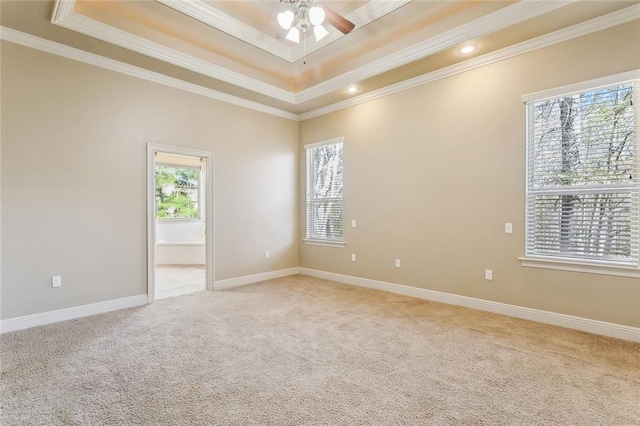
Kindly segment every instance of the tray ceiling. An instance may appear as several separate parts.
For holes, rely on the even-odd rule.
[[[476,0],[472,1],[400,0],[326,0],[321,2],[356,24],[354,31],[346,36],[327,24],[329,35],[318,43],[312,35],[299,45],[274,36],[279,30],[275,15],[288,7],[277,0],[250,1],[178,0],[101,1],[97,0],[20,1],[3,0],[1,17],[3,26],[138,66],[226,94],[298,114],[303,113],[343,101],[351,96],[343,90],[352,83],[359,86],[359,96],[432,72],[581,24],[610,15],[624,15],[626,21],[638,19],[638,1],[594,1],[590,0],[548,1],[514,1]],[[469,56],[458,55],[457,49],[468,42],[478,45],[478,50]]]

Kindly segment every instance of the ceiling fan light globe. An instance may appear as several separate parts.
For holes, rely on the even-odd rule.
[[[289,30],[292,26],[292,25],[294,18],[294,13],[289,10],[284,12],[278,13],[277,18],[278,23],[283,30]]]
[[[298,29],[294,27],[289,30],[289,31],[286,37],[285,38],[290,41],[295,43],[299,43],[300,41],[300,33]]]
[[[328,35],[330,33],[321,25],[318,25],[314,26],[314,34],[316,42],[318,42]]]
[[[309,19],[312,25],[316,26],[320,25],[324,22],[325,18],[325,12],[323,8],[318,6],[314,6],[309,9]]]

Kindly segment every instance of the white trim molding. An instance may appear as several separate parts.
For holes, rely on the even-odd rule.
[[[215,156],[213,152],[191,148],[152,143],[150,141],[147,145],[147,156],[146,160],[147,170],[147,212],[146,216],[147,224],[147,281],[148,303],[152,303],[155,299],[155,267],[157,242],[156,240],[155,189],[156,154],[160,153],[190,156],[204,160],[204,179],[205,217],[201,220],[205,226],[205,236],[203,244],[205,248],[205,282],[207,290],[214,290],[213,286],[215,274],[215,259],[213,252],[215,237],[215,219],[214,215],[215,199]]]
[[[453,47],[472,39],[487,35],[507,27],[568,5],[576,0],[568,1],[529,1],[519,2],[479,18],[473,21],[445,31],[409,47],[396,52],[309,88],[296,94],[296,103],[305,102],[343,88],[352,83],[364,80]]]
[[[340,283],[379,290],[432,301],[470,308],[533,321],[620,339],[640,343],[640,328],[628,326],[579,317],[508,304],[459,295],[381,281],[300,267],[299,272],[300,274],[333,281]]]
[[[291,46],[281,40],[277,40],[272,34],[267,34],[245,23],[226,14],[201,0],[155,0],[163,4],[193,18],[211,27],[215,28],[280,58],[288,62],[293,63],[303,58],[305,54],[303,47],[299,44]],[[371,0],[345,17],[356,25],[354,31],[359,29],[379,18],[406,4],[413,0]],[[328,29],[330,34],[319,42],[315,42],[308,46],[306,51],[307,55],[343,37],[343,34],[329,26]]]
[[[289,103],[295,103],[295,95],[289,91],[207,61],[152,41],[145,38],[111,26],[80,14],[73,12],[55,24],[66,28],[104,41],[194,72],[262,94]]]
[[[293,62],[291,48],[286,44],[272,36],[268,37],[262,32],[247,24],[226,14],[201,0],[184,0],[180,1],[170,0],[155,0],[164,5],[195,19],[211,27],[219,30],[289,62]]]
[[[630,71],[585,81],[579,82],[555,88],[524,95],[521,100],[525,103],[532,101],[540,102],[562,96],[569,96],[587,90],[595,90],[600,88],[617,84],[623,84],[640,78],[640,69]]]
[[[298,115],[293,113],[225,93],[161,74],[128,64],[94,54],[58,43],[5,27],[0,26],[0,39],[45,52],[109,70],[167,86],[245,108],[296,121],[298,120]]]
[[[485,66],[489,65],[521,55],[619,25],[638,19],[640,15],[640,5],[634,5],[618,11],[550,33],[489,53],[434,71],[344,100],[339,102],[299,114],[299,122],[324,115],[420,86]]]
[[[333,138],[313,143],[305,144],[304,147],[305,150],[322,146],[335,145],[333,144],[344,143],[345,138],[342,136]]]
[[[429,83],[536,50],[619,25],[638,19],[640,12],[640,5],[636,4],[609,14],[566,28],[484,55],[403,81],[398,83],[313,110],[297,114],[228,94],[117,61],[24,33],[5,27],[0,27],[0,39],[71,59],[97,66],[207,97],[231,104],[292,120],[301,121],[317,117]],[[75,0],[58,0],[51,21],[59,22],[71,14]],[[312,96],[310,91],[315,90],[315,86],[295,95],[289,91],[288,101],[295,105],[303,102],[307,97],[320,96],[320,92]],[[359,81],[363,79],[354,74],[348,80]],[[344,82],[340,81],[336,90],[341,90]],[[377,64],[384,68],[389,64]]]
[[[422,41],[412,46],[393,53],[382,58],[296,93],[274,86],[184,53],[74,12],[72,5],[55,6],[52,20],[55,24],[184,68],[295,105],[305,102],[341,89],[348,84],[370,78],[390,70],[455,46],[473,38],[480,37],[565,6],[578,0],[563,0],[550,2],[524,1],[518,2]],[[380,2],[383,6],[380,11],[389,11],[394,2]],[[71,3],[76,0],[57,0],[57,2]],[[202,18],[202,7],[197,13],[193,12]],[[404,0],[400,0],[398,6],[403,5]],[[360,16],[361,12],[356,11],[356,17]],[[192,6],[197,2],[191,1]]]
[[[322,246],[329,247],[344,248],[346,244],[346,242],[342,241],[326,240],[312,239],[303,239],[303,243],[307,245]]]
[[[523,267],[557,270],[575,272],[615,276],[634,278],[640,278],[640,268],[631,266],[626,266],[618,265],[581,262],[570,259],[553,259],[547,258],[519,257],[518,259]]]
[[[214,290],[223,290],[256,283],[273,279],[296,275],[300,272],[298,267],[291,268],[255,274],[215,281],[214,286]]]
[[[79,306],[25,316],[7,319],[0,321],[0,334],[59,322],[113,311],[139,306],[147,304],[147,294],[140,295]]]
[[[140,306],[150,303],[148,294],[142,294],[140,295],[111,300],[46,312],[24,316],[0,320],[0,334],[26,329],[38,326],[51,324],[55,323],[128,308]],[[289,276],[296,275],[300,272],[298,267],[291,268],[222,280],[215,281],[214,290],[223,290],[259,282]]]

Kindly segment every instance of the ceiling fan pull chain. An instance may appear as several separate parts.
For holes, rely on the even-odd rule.
[[[306,65],[306,31],[307,30],[303,31],[303,65]]]

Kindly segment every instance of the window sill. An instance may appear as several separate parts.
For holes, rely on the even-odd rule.
[[[332,247],[344,248],[344,247],[346,243],[343,241],[320,240],[310,239],[305,239],[302,241],[306,244],[311,245],[323,246]]]
[[[606,264],[589,263],[571,260],[552,259],[546,258],[520,257],[518,259],[523,267],[527,267],[558,270],[576,272],[616,276],[636,278],[640,278],[640,268],[636,267]]]

